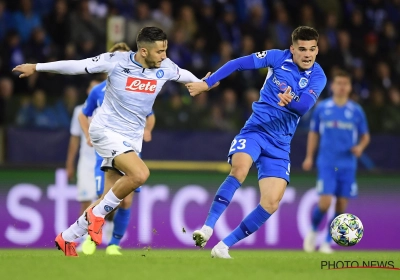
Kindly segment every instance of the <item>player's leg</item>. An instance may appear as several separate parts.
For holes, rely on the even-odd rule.
[[[124,198],[145,182],[149,176],[149,170],[142,160],[133,152],[129,152],[127,153],[119,154],[112,160],[112,164],[115,169],[122,171],[125,175],[118,179],[113,186],[104,196],[100,203],[87,212],[87,216],[89,224],[88,231],[93,240],[96,244],[100,244],[102,235],[101,230],[104,223],[104,217],[120,205],[123,198]]]
[[[244,181],[255,159],[257,159],[261,151],[260,145],[256,141],[251,138],[247,138],[243,135],[238,135],[232,143],[229,153],[230,162],[232,166],[230,173],[225,180],[220,186],[214,198],[204,225],[200,230],[196,230],[193,234],[193,239],[195,242],[195,246],[204,247],[211,236],[215,225],[217,221],[228,206],[232,199],[234,194]]]
[[[341,169],[337,171],[337,188],[335,194],[337,198],[335,208],[335,213],[334,215],[328,224],[328,231],[325,242],[320,247],[319,251],[325,253],[334,253],[330,246],[332,239],[330,232],[330,225],[334,218],[335,218],[341,214],[345,213],[348,204],[349,198],[356,198],[358,190],[356,180],[356,171],[353,169]]]
[[[309,252],[314,252],[316,249],[316,243],[318,228],[326,213],[330,206],[337,187],[336,173],[334,168],[326,167],[318,167],[318,178],[316,188],[319,198],[318,204],[313,208],[311,218],[311,228],[306,235],[303,242],[303,247],[304,251]]]
[[[289,167],[290,165],[288,160],[270,158],[263,155],[256,161],[256,164],[260,175],[258,175],[260,192],[261,196],[259,205],[243,219],[239,226],[230,234],[214,247],[211,252],[212,257],[221,258],[230,258],[229,252],[229,248],[235,244],[258,230],[278,208],[280,202],[282,198],[287,185],[289,181]]]

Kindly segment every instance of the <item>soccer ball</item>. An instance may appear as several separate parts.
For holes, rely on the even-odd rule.
[[[330,233],[332,238],[338,245],[343,246],[353,246],[357,244],[361,239],[363,235],[364,229],[361,221],[356,215],[345,213],[347,214],[342,214],[336,217],[332,222],[330,226]]]

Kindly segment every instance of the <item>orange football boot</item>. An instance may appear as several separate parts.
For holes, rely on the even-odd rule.
[[[95,216],[93,213],[93,208],[90,208],[90,209],[86,211],[86,219],[88,223],[88,233],[92,239],[96,244],[97,245],[101,244],[102,238],[102,225],[103,227],[105,221],[104,218]]]
[[[64,252],[65,256],[74,257],[78,257],[78,255],[75,248],[78,245],[74,242],[70,242],[66,241],[62,238],[62,233],[60,233],[56,238],[55,240],[55,244],[58,249],[58,250],[62,250]]]

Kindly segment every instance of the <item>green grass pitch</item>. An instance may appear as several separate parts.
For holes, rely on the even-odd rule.
[[[22,279],[31,280],[38,279],[77,280],[84,279],[91,280],[110,279],[121,280],[139,280],[149,279],[153,280],[170,279],[176,280],[183,279],[200,279],[204,280],[221,279],[277,279],[281,280],[292,279],[375,279],[400,279],[400,270],[368,269],[355,269],[331,270],[321,269],[321,261],[379,261],[393,261],[395,267],[400,267],[400,252],[375,252],[359,251],[337,252],[331,255],[325,255],[318,253],[307,254],[301,251],[250,250],[231,250],[232,260],[214,259],[210,258],[210,250],[123,250],[124,255],[116,257],[105,256],[105,250],[98,250],[93,256],[86,256],[82,254],[77,258],[65,258],[60,250],[0,250],[0,279]]]

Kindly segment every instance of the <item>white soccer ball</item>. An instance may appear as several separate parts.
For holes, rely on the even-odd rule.
[[[343,246],[353,246],[357,244],[361,239],[363,235],[364,229],[361,220],[356,216],[352,214],[345,213],[338,216],[333,220],[330,226],[330,233],[333,239],[338,245]]]

